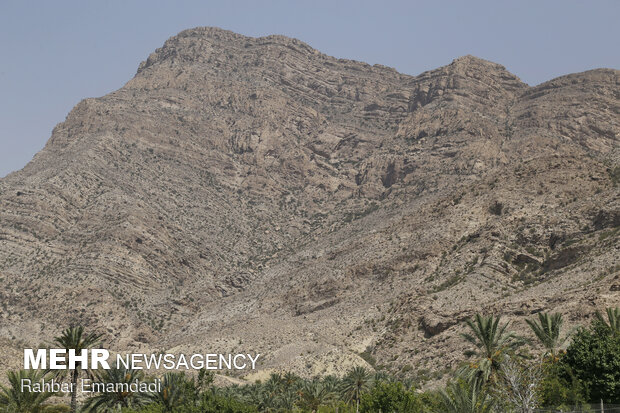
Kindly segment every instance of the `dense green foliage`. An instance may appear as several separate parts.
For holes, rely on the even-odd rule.
[[[590,329],[581,328],[576,334],[562,359],[561,363],[568,368],[583,387],[586,397],[593,401],[602,400],[608,403],[620,403],[620,331],[614,327],[613,314],[610,320],[611,326],[599,320],[595,321]]]
[[[419,394],[413,389],[407,389],[401,382],[389,381],[379,381],[361,396],[360,412],[380,412],[424,412],[424,405]]]
[[[253,405],[247,404],[235,399],[213,395],[207,395],[194,405],[187,403],[181,403],[173,408],[173,410],[166,410],[167,408],[162,405],[157,403],[153,403],[138,409],[122,409],[121,412],[126,413],[164,413],[170,411],[177,413],[256,413],[260,411]]]
[[[542,369],[544,374],[539,386],[539,402],[541,406],[553,406],[567,411],[571,406],[580,406],[586,404],[586,399],[583,394],[583,387],[579,380],[575,377],[570,368],[566,363],[558,363],[550,359],[543,362]]]
[[[588,405],[602,402],[620,404],[620,309],[607,309],[606,318],[598,312],[591,327],[578,329],[574,335],[566,334],[562,340],[562,317],[558,314],[541,314],[527,322],[540,344],[532,349],[543,357],[530,357],[522,352],[524,341],[508,330],[508,323],[501,324],[499,317],[478,315],[466,322],[470,331],[462,336],[470,347],[465,353],[468,358],[444,388],[422,392],[414,388],[408,379],[397,380],[382,372],[374,372],[362,367],[355,367],[342,377],[331,376],[303,378],[291,373],[273,373],[266,381],[225,387],[213,386],[214,375],[202,369],[196,376],[171,371],[160,377],[162,385],[159,391],[151,393],[125,392],[97,393],[86,400],[79,411],[86,413],[256,413],[260,412],[367,413],[373,412],[426,413],[505,413],[532,412],[536,409],[553,407],[561,411],[587,411]],[[33,382],[47,376],[45,372],[33,371],[8,372],[8,386],[0,386],[0,413],[48,413],[69,411],[69,406],[49,403],[57,394],[22,392],[19,384],[22,378],[30,378]],[[97,381],[107,383],[129,383],[137,379],[150,381],[140,372],[115,367],[109,370],[94,373]],[[57,342],[67,348],[83,348],[92,345],[99,338],[94,335],[84,335],[81,327],[65,330]],[[69,383],[77,377],[73,374],[62,377]],[[563,344],[569,337],[571,342],[564,351]]]

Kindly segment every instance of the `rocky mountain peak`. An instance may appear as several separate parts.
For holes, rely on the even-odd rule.
[[[484,69],[488,71],[506,71],[505,67],[499,64],[473,55],[464,55],[453,60],[451,63],[454,67],[467,68],[471,67],[475,68]]]
[[[617,71],[601,70],[566,76],[530,88],[502,66],[470,55],[414,77],[390,68],[327,56],[296,40],[280,36],[252,38],[215,28],[197,28],[178,33],[148,57],[134,78],[116,92],[79,103],[55,129],[46,147],[22,170],[0,180],[0,299],[3,336],[15,338],[0,346],[36,345],[72,323],[105,333],[109,346],[126,351],[133,348],[231,349],[240,343],[265,355],[264,368],[285,368],[311,374],[363,362],[358,354],[367,351],[394,372],[413,364],[431,369],[457,360],[462,352],[457,322],[476,312],[501,313],[515,320],[549,308],[568,314],[570,320],[583,320],[596,309],[618,301],[618,155],[620,96]]]
[[[199,27],[183,31],[167,40],[162,47],[158,49],[149,56],[147,60],[142,62],[138,69],[138,74],[153,65],[166,63],[170,65],[177,64],[181,66],[194,63],[208,63],[220,59],[233,58],[237,55],[244,55],[251,51],[255,56],[264,53],[269,54],[274,47],[282,51],[286,50],[300,53],[317,54],[318,52],[299,40],[280,35],[273,35],[256,38],[242,35],[226,30],[215,27]],[[257,53],[256,48],[261,48],[261,52]]]

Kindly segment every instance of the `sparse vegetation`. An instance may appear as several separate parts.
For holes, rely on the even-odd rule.
[[[502,202],[498,201],[494,201],[489,207],[489,212],[494,215],[498,215],[496,216],[502,215],[502,214],[504,210],[504,205]]]
[[[616,167],[612,167],[608,168],[608,172],[613,185],[615,188],[620,182],[620,166],[614,166]]]

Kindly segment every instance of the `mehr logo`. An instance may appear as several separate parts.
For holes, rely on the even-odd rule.
[[[211,370],[243,370],[249,367],[254,371],[260,354],[234,354],[198,353],[190,355],[166,353],[153,354],[133,353],[124,355],[116,354],[116,366],[122,366],[127,369],[140,370],[144,369],[189,370],[198,370],[202,369]],[[109,362],[110,354],[108,350],[99,348],[95,349],[81,349],[78,354],[75,349],[37,349],[24,349],[24,369],[38,369],[61,370],[89,369],[94,370],[100,369],[111,370]]]
[[[31,348],[24,349],[24,369],[61,370],[110,370],[110,352],[103,348],[95,348],[99,343],[100,335],[92,334],[84,335],[82,326],[65,330],[62,335],[54,341],[63,348],[40,349],[36,350]],[[164,369],[169,370],[202,370],[243,370],[247,368],[255,369],[260,354],[253,355],[248,353],[232,354],[201,353],[189,355],[168,353],[147,354],[141,353],[134,353],[130,354],[116,354],[115,366],[127,369],[138,370]]]
[[[84,369],[88,368],[95,370],[100,368],[109,370],[110,366],[108,362],[109,355],[109,351],[105,349],[81,349],[79,356],[74,349],[42,349],[37,350],[35,355],[34,349],[24,349],[24,369],[40,369],[63,370],[67,369],[74,370],[78,368]],[[77,367],[77,363],[81,364]],[[90,360],[90,368],[89,365],[89,358]]]

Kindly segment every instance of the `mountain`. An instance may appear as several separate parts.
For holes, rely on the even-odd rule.
[[[524,319],[540,311],[561,311],[572,324],[587,320],[596,309],[620,304],[620,70],[602,69],[568,75],[531,87],[499,65],[469,55],[414,77],[390,68],[327,56],[300,41],[281,36],[251,38],[214,28],[195,28],[174,36],[141,63],[134,78],[113,94],[81,101],[54,130],[47,144],[25,168],[0,180],[0,345],[19,365],[21,348],[47,341],[70,323],[79,323],[105,334],[106,343],[115,350],[257,351],[262,354],[261,369],[288,368],[307,374],[338,372],[352,364],[371,364],[395,371],[432,372],[435,380],[463,358],[462,321],[477,312],[501,314],[525,333]]]

